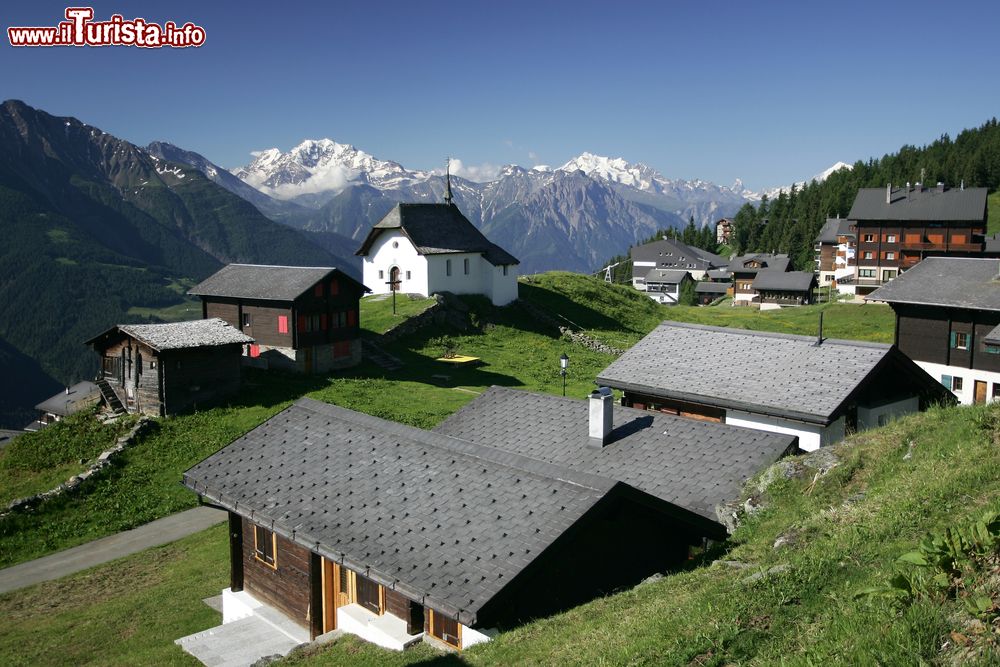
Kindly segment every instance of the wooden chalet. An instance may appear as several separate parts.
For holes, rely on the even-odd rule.
[[[173,414],[238,392],[240,387],[241,357],[245,345],[253,344],[253,339],[218,318],[160,324],[117,325],[87,341],[101,357],[101,366],[97,381],[105,403],[114,410],[158,416]]]
[[[783,254],[755,253],[734,257],[730,260],[728,271],[732,277],[733,287],[733,306],[745,306],[759,304],[759,295],[753,285],[758,273],[763,271],[780,272],[785,272],[789,270],[790,261],[787,255]]]
[[[358,281],[336,268],[230,264],[191,289],[189,294],[201,297],[204,318],[221,318],[254,339],[254,343],[246,348],[246,363],[265,368],[280,368],[305,373],[321,373],[358,364],[361,360],[359,300],[368,289]]]
[[[758,302],[762,309],[781,307],[807,305],[814,302],[814,290],[818,284],[816,276],[813,272],[793,271],[766,270],[758,272],[752,284],[752,289],[758,294]]]
[[[745,427],[798,435],[800,448],[810,450],[838,442],[846,433],[882,425],[898,416],[922,410],[934,402],[950,403],[955,400],[939,383],[892,345],[831,339],[818,336],[801,336],[665,321],[598,375],[597,383],[623,391],[622,405]]]
[[[936,257],[927,259],[869,295],[866,300],[887,302],[896,314],[895,341],[901,351],[953,393],[964,404],[979,404],[1000,400],[1000,259],[948,258]]]
[[[25,431],[36,431],[84,409],[97,405],[101,397],[100,388],[94,383],[87,381],[82,381],[61,391],[35,406],[40,417],[24,428]]]
[[[868,188],[859,190],[848,217],[855,225],[857,247],[854,263],[856,267],[856,294],[867,294],[928,257],[937,256],[962,257],[983,257],[986,250],[987,188],[952,188],[940,183],[931,188],[918,183],[902,187]]]
[[[610,391],[598,393],[587,402],[492,387],[435,431],[424,431],[304,398],[185,473],[183,482],[204,501],[230,512],[230,587],[223,592],[223,625],[276,609],[311,638],[337,628],[389,648],[400,649],[425,637],[461,649],[489,639],[495,631],[564,609],[685,563],[691,546],[726,535],[714,516],[714,504],[738,495],[741,482],[795,447],[796,438],[686,420],[614,407]],[[698,462],[708,462],[721,473],[698,477]]]

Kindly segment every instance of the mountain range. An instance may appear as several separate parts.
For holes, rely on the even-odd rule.
[[[5,242],[0,246],[0,374],[17,395],[0,397],[0,425],[17,427],[14,409],[26,410],[49,395],[55,382],[67,384],[94,376],[98,359],[82,342],[118,322],[144,321],[146,311],[179,303],[188,285],[207,276],[224,264],[235,261],[295,264],[341,264],[344,259],[321,248],[304,234],[268,219],[252,204],[210,181],[201,171],[163,159],[74,118],[53,116],[13,99],[0,105],[0,227]]]

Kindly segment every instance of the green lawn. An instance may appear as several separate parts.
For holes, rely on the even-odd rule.
[[[360,323],[363,330],[371,334],[380,334],[385,332],[395,325],[413,316],[421,313],[435,303],[435,299],[422,297],[418,295],[396,294],[396,315],[393,314],[393,301],[391,295],[375,295],[364,297],[360,304]]]
[[[180,303],[169,306],[157,308],[147,307],[132,307],[128,309],[127,314],[131,316],[156,318],[166,322],[173,322],[202,318],[202,305],[200,300],[194,299],[186,299]]]

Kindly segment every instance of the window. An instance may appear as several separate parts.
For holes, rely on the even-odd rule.
[[[279,315],[277,319],[277,324],[278,332],[288,334],[288,315]]]
[[[451,276],[452,272],[451,259],[446,259],[446,266],[445,264],[446,272],[446,276]]]
[[[339,283],[336,279],[332,279],[329,284],[329,294],[332,296],[339,294]]]
[[[383,270],[379,270],[378,273],[378,277],[380,280],[384,278],[384,272]]]
[[[405,270],[405,278],[406,280],[410,280],[411,278],[411,271],[407,270],[406,272]]]
[[[864,242],[874,242],[874,235],[872,234],[865,234],[864,237]]]
[[[885,235],[885,242],[888,243],[896,243],[897,241],[897,236],[893,234],[889,234]]]
[[[464,257],[463,262],[463,271],[465,275],[469,275],[469,259]]]
[[[251,326],[251,317],[250,313],[243,312],[242,317],[242,326],[247,327]]]
[[[995,400],[1000,398],[1000,383],[992,383],[992,398]]]
[[[273,532],[255,524],[254,529],[254,541],[255,557],[260,561],[271,567],[276,569],[276,536]]]
[[[502,268],[502,272],[504,276],[507,276],[508,274],[508,265],[503,265]]]
[[[869,251],[865,251],[863,254],[863,259],[869,260],[873,259],[873,252]]]
[[[951,332],[951,347],[960,350],[968,350],[968,340],[969,336],[967,333],[959,332]]]
[[[149,369],[155,369],[156,367],[156,361],[154,360],[152,361],[150,361]]]
[[[963,378],[955,375],[952,379],[952,388],[951,386],[953,392],[958,392],[962,391],[963,387]]]
[[[323,296],[323,286],[321,282],[314,287],[314,296],[320,298]]]
[[[941,381],[942,385],[949,389],[951,388],[952,384],[952,376],[948,375],[941,375]]]
[[[895,276],[895,272],[893,271],[886,270],[882,272],[882,281],[888,281],[892,280]]]
[[[875,278],[875,269],[859,269],[858,274],[860,278]]]
[[[895,258],[895,253],[893,252],[885,252],[884,255],[886,260],[894,260]]]

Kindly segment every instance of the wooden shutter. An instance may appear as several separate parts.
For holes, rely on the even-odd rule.
[[[280,333],[288,333],[288,316],[284,315],[279,315],[277,319],[278,331]]]
[[[315,297],[320,297],[320,299],[323,295],[323,287],[322,283],[318,283],[314,288],[314,293]]]
[[[357,322],[357,312],[354,310],[348,310],[347,313],[347,326],[355,326]]]
[[[327,318],[326,314],[321,314],[320,317],[320,328],[323,332],[327,330]]]
[[[299,315],[297,319],[297,326],[300,333],[306,331],[306,317],[303,315]]]
[[[339,283],[336,279],[332,279],[329,284],[330,288],[330,292],[329,292],[331,296],[338,295],[339,293]]]
[[[260,353],[259,344],[250,344],[250,355],[253,359],[259,357]]]

